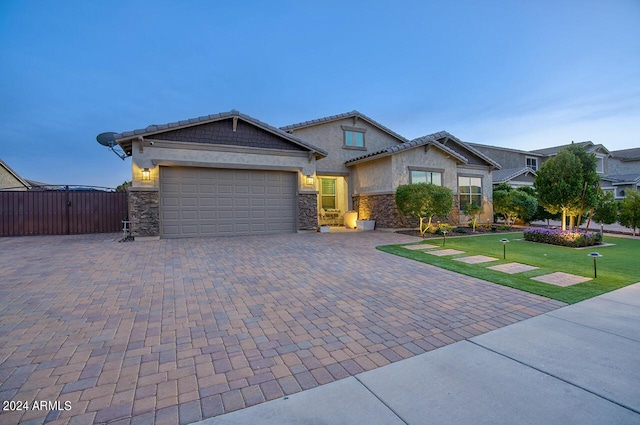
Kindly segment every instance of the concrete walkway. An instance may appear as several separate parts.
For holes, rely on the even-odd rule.
[[[198,425],[265,424],[476,424],[640,424],[640,283],[611,293],[548,313],[408,359],[287,397],[199,422]]]

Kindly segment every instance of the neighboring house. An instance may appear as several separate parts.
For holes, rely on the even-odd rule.
[[[22,178],[12,169],[3,161],[0,158],[0,190],[4,190],[25,191],[31,189],[29,182]]]
[[[636,190],[640,191],[640,148],[632,148],[623,150],[611,151],[608,159],[607,157],[607,175],[602,178],[602,185],[603,189],[613,191],[616,198],[620,199],[624,197],[629,190]]]
[[[142,129],[115,134],[114,139],[128,156],[132,156],[132,185],[129,189],[129,211],[132,233],[136,239],[206,236],[263,234],[292,232],[317,226],[317,195],[312,177],[316,174],[316,161],[327,156],[327,152],[283,131],[236,111],[232,111],[163,125],[152,125]]]
[[[597,171],[601,176],[601,186],[604,191],[613,191],[617,199],[623,198],[628,190],[640,190],[640,148],[629,149],[616,151],[610,151],[602,145],[588,141],[575,144],[582,146],[589,153],[593,153],[597,159]],[[514,187],[527,186],[532,186],[535,178],[535,173],[545,161],[570,145],[563,145],[542,149],[527,151],[470,143],[475,148],[500,163],[504,168],[493,173],[493,184],[507,183]]]
[[[491,189],[491,172],[500,166],[490,158],[448,133],[440,132],[410,141],[370,118],[356,111],[277,128],[235,111],[114,134],[114,140],[132,160],[132,186],[129,190],[131,228],[136,238],[208,236],[281,233],[314,228],[321,222],[342,223],[344,212],[356,209],[361,218],[376,220],[378,227],[400,227],[408,224],[395,207],[394,195],[398,185],[426,181],[450,187],[456,195],[456,204],[460,209],[468,202],[476,201],[484,204],[483,216],[492,218]],[[457,222],[466,218],[457,211],[452,220]]]
[[[514,187],[529,186],[533,186],[533,182],[535,178],[536,172],[540,167],[543,161],[548,158],[544,155],[539,153],[507,148],[477,144],[478,143],[469,143],[472,147],[481,152],[500,164],[503,167],[492,174],[493,184],[507,183]]]

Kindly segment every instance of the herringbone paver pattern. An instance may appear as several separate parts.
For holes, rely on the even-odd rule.
[[[60,401],[62,409],[0,412],[0,423],[94,424],[184,424],[287,395],[393,362],[560,307],[561,303],[457,274],[375,250],[375,245],[416,241],[412,237],[380,232],[364,232],[345,234],[308,234],[261,237],[167,240],[143,243],[116,243],[118,235],[0,238],[0,401]]]

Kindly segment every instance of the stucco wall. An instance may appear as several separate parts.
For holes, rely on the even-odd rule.
[[[351,178],[352,184],[352,194],[389,193],[395,192],[396,187],[393,183],[392,172],[392,157],[388,156],[383,158],[366,162],[349,167],[352,172]]]
[[[450,188],[455,192],[457,188],[457,162],[451,158],[441,150],[432,146],[426,147],[422,146],[395,154],[392,158],[392,178],[393,188],[410,183],[410,176],[409,167],[425,169],[442,173],[443,182],[443,186]]]
[[[306,186],[304,176],[309,175],[315,175],[316,159],[305,152],[271,150],[221,146],[179,142],[171,142],[155,140],[146,140],[141,153],[138,140],[133,143],[132,154],[132,179],[134,187],[159,187],[159,165],[172,165],[219,168],[243,168],[290,171],[298,171],[298,188],[300,192],[307,192],[316,190],[311,186]],[[147,182],[142,181],[142,172],[143,168],[150,168],[151,180]]]
[[[492,200],[493,188],[490,168],[488,167],[458,166],[458,176],[465,176],[480,177],[482,180],[482,201],[483,209],[480,215],[480,222],[485,223],[489,220],[493,221],[493,209]],[[468,219],[460,210],[460,223],[466,223]],[[458,194],[457,185],[454,194]],[[458,205],[457,196],[456,197],[456,205]]]
[[[354,123],[353,118],[344,118],[346,119],[325,123],[310,127],[293,130],[293,135],[302,139],[315,146],[325,150],[330,154],[326,157],[318,161],[317,168],[320,172],[330,172],[347,173],[351,170],[344,165],[347,160],[384,149],[390,146],[401,143],[401,141],[380,130],[376,127],[363,120],[359,119]],[[343,148],[344,142],[344,131],[341,126],[353,127],[365,129],[365,149],[353,149]]]
[[[0,189],[5,190],[17,190],[22,191],[27,189],[23,184],[1,166],[0,167]]]

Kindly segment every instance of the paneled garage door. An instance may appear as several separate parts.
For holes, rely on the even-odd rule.
[[[245,170],[174,167],[160,167],[161,188],[160,192],[161,234],[164,238],[291,233],[296,231],[295,219],[296,211],[296,174],[292,172]]]

